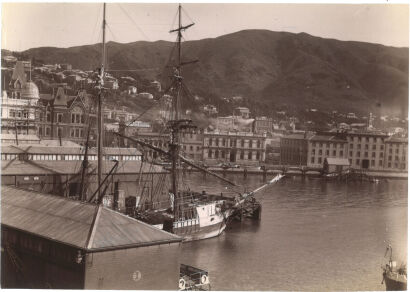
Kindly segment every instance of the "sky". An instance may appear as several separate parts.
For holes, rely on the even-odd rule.
[[[297,33],[304,32],[320,37],[376,43],[390,46],[409,47],[409,6],[404,4],[292,4],[262,3],[258,4],[236,3],[204,3],[183,3],[183,24],[196,23],[184,35],[186,40],[192,40],[217,37],[226,34],[246,29],[264,29]],[[66,47],[76,46],[101,42],[102,3],[2,3],[2,48],[17,51],[22,51],[30,48],[43,46]],[[108,3],[106,15],[107,23],[107,40],[125,43],[137,41],[175,40],[175,35],[170,34],[169,30],[176,26],[177,3],[148,4],[138,3]]]

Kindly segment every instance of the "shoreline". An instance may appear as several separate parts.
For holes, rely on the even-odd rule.
[[[369,177],[375,178],[394,179],[408,179],[408,172],[382,171],[379,170],[377,171],[368,170],[366,173]],[[268,170],[264,171],[256,168],[247,168],[246,175],[264,175],[264,173],[267,175],[274,175],[284,173],[280,170]],[[245,172],[243,168],[226,169],[209,167],[208,170],[213,172],[225,174],[241,174],[245,176]],[[288,176],[304,176],[321,178],[321,177],[318,171],[307,171],[303,175],[301,171],[293,170],[288,170],[285,175]],[[187,170],[193,172],[198,172],[195,170]]]

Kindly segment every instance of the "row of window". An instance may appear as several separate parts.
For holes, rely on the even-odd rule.
[[[9,113],[9,117],[14,118],[28,118],[28,113],[29,115],[28,111],[22,110],[20,110],[10,109]]]
[[[330,150],[327,150],[324,152],[326,156],[329,156],[330,154]],[[343,157],[344,151],[342,150],[339,151],[339,156],[342,157]],[[318,155],[322,155],[323,153],[322,149],[319,149],[318,151]],[[314,155],[316,154],[316,149],[312,149],[311,154]],[[336,150],[333,150],[332,153],[333,156],[336,156],[337,152]]]
[[[224,138],[218,138],[212,139],[214,138],[209,138],[207,145],[211,146],[228,146],[227,144],[227,140]],[[232,147],[238,146],[239,143],[242,148],[245,147],[245,139],[241,139],[235,140],[237,139],[230,139],[229,142],[229,146]],[[256,141],[256,148],[260,148],[261,146],[261,142],[260,140],[249,140],[248,147],[251,148],[253,147],[255,141]],[[220,144],[221,141],[221,145]]]
[[[1,160],[12,160],[16,159],[25,160],[51,160],[56,161],[63,160],[76,161],[84,159],[84,155],[68,154],[9,154],[1,153]],[[102,157],[105,160],[121,160],[134,161],[141,160],[141,157],[138,155],[106,155]],[[97,155],[88,155],[88,160],[97,160]]]
[[[71,123],[76,124],[85,124],[85,115],[81,113],[71,113]],[[59,123],[63,123],[63,113],[57,113],[55,122]],[[46,120],[47,122],[51,122],[51,112],[46,112]],[[40,113],[40,121],[43,121],[43,113]]]
[[[208,150],[208,158],[213,158],[217,159],[222,158],[228,158],[228,155],[230,155],[230,152],[220,151],[216,150],[213,154],[212,150]],[[252,160],[252,154],[255,152],[249,151],[246,156],[244,152],[245,151],[240,151],[239,156],[241,160],[248,159],[248,160]],[[257,150],[255,159],[258,160],[259,160],[261,156],[259,150],[258,152]]]
[[[362,144],[356,144],[356,148],[359,149],[363,148],[362,147]],[[377,145],[375,144],[372,145],[372,150],[377,150]],[[369,145],[368,144],[364,144],[364,149],[367,150],[369,149]],[[349,148],[352,149],[354,148],[354,144],[350,143],[352,144],[349,144]],[[380,150],[384,150],[384,146],[382,143],[379,148]]]
[[[367,158],[368,156],[369,158],[369,153],[364,151],[363,156]],[[374,158],[376,157],[376,152],[371,152],[371,157]],[[380,158],[383,158],[384,156],[384,152],[380,152],[379,155]],[[353,157],[353,151],[349,151],[349,157]],[[356,156],[359,157],[361,156],[361,152],[359,151],[357,151]]]
[[[190,152],[191,151],[194,151],[194,146],[190,145],[189,148]],[[200,151],[201,147],[200,146],[196,146],[196,151]],[[188,148],[186,145],[183,145],[183,150],[185,150],[185,152]]]
[[[359,141],[364,142],[371,143],[376,142],[378,143],[383,142],[384,139],[383,139],[379,137],[375,138],[376,137],[350,137],[348,136],[347,138],[349,142]]]
[[[318,146],[321,147],[332,148],[332,147],[334,148],[343,147],[343,143],[328,143],[316,142],[312,142],[312,146],[314,147]]]

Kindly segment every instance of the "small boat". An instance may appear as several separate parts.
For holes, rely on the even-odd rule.
[[[406,266],[404,263],[397,268],[397,262],[392,260],[392,247],[389,245],[386,250],[385,256],[390,250],[390,258],[388,264],[382,267],[383,273],[383,277],[382,284],[385,283],[387,291],[407,291],[407,273]]]
[[[180,267],[180,277],[178,285],[179,287],[179,291],[209,291],[211,288],[208,272],[204,270],[192,266],[181,264]]]

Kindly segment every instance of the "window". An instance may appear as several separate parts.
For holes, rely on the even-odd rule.
[[[360,164],[360,159],[356,159],[356,165],[359,166]]]
[[[328,157],[329,154],[329,150],[326,150],[326,154]]]
[[[395,153],[398,154],[399,153],[399,149],[397,147]]]
[[[212,158],[212,152],[209,148],[208,153],[208,158]]]
[[[388,157],[389,162],[390,161],[392,160],[392,156],[390,154]]]
[[[260,158],[260,152],[258,152],[260,151],[256,152],[256,159],[259,160]]]
[[[209,146],[212,146],[212,142],[213,142],[211,137],[210,139],[209,137]]]
[[[333,150],[333,156],[336,156],[336,150]]]
[[[376,145],[374,145],[376,144],[372,145],[372,150],[376,150]]]
[[[251,160],[252,158],[252,153],[250,150],[248,153],[248,159]]]
[[[389,151],[390,154],[392,154],[392,148],[390,148]]]
[[[315,149],[312,149],[312,155],[315,155]]]
[[[349,147],[352,148],[353,148],[353,144],[350,144]]]
[[[342,157],[343,157],[343,150],[340,150],[339,152],[339,156]]]
[[[311,157],[311,162],[313,165],[315,158],[314,157]]]
[[[353,156],[353,155],[352,151],[349,151],[349,155],[350,157]]]
[[[241,147],[244,147],[244,139],[241,139]]]
[[[242,159],[244,159],[244,153],[242,150],[240,153],[240,159],[244,160]]]
[[[219,152],[217,149],[215,152],[215,158],[218,159],[219,157]]]
[[[391,168],[391,162],[388,162],[388,168]]]
[[[364,154],[364,158],[365,156],[367,159],[368,155],[368,152],[365,152]]]
[[[379,156],[381,157],[379,158],[383,158],[384,155],[383,152],[380,152]]]
[[[375,166],[375,160],[371,160],[371,166]]]
[[[322,155],[322,149],[319,149],[319,155]]]
[[[381,160],[379,160],[379,166],[381,167],[383,165],[383,161]]]
[[[51,113],[49,112],[46,113],[46,118],[47,122],[51,122]]]
[[[57,122],[60,123],[62,122],[62,117],[63,117],[62,113],[57,113]]]
[[[369,145],[367,144],[365,144],[365,150],[368,150],[369,149]]]
[[[215,141],[215,145],[218,146],[219,146],[219,138],[216,138]]]
[[[322,158],[320,156],[318,159],[318,163],[321,164],[322,162]]]
[[[361,144],[357,144],[357,148],[360,149],[361,148]]]
[[[51,131],[50,127],[46,127],[46,136],[50,136],[51,135]]]
[[[193,146],[191,144],[190,148],[190,151],[193,151]]]
[[[59,127],[57,129],[57,135],[58,137],[62,137],[63,136],[62,133],[62,129],[63,128]]]

